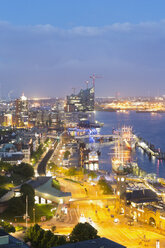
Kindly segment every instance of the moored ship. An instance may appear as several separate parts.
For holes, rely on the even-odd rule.
[[[124,148],[123,141],[119,135],[115,142],[114,154],[111,160],[112,164],[112,170],[117,174],[128,174],[132,172],[132,168],[130,156],[130,151],[129,151]]]
[[[115,134],[118,139],[118,135],[121,139],[120,142],[124,144],[123,145],[127,148],[131,150],[135,148],[136,141],[136,137],[133,133],[132,127],[130,126],[124,126],[120,129],[116,129],[118,130],[113,129],[113,134]]]

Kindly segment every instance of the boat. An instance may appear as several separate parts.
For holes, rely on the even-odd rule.
[[[127,149],[127,152],[124,148],[123,143],[120,136],[118,136],[118,140],[117,138],[115,142],[114,153],[114,157],[113,155],[111,160],[112,164],[112,170],[117,174],[128,174],[132,172],[132,167],[130,159],[130,154],[129,154]]]
[[[99,169],[99,161],[98,152],[97,152],[93,150],[88,153],[88,158],[85,162],[86,168],[87,170],[96,171]]]
[[[120,129],[116,129],[118,130],[113,129],[113,135],[114,133],[117,137],[119,135],[121,137],[121,141],[119,142],[122,142],[126,148],[131,149],[129,150],[133,150],[135,148],[136,142],[136,137],[133,133],[132,127],[130,126],[124,126]]]

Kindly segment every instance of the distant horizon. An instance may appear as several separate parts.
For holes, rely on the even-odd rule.
[[[114,1],[108,0],[92,0],[88,1],[74,0],[67,1],[49,0],[51,1],[39,0],[33,1],[17,0],[12,2],[8,0],[1,1],[0,13],[0,97],[7,97],[8,94],[15,95],[19,95],[24,91],[28,97],[41,97],[48,96],[52,97],[57,96],[61,97],[70,94],[73,87],[78,90],[84,86],[86,80],[90,80],[89,76],[95,73],[103,76],[96,80],[96,97],[98,94],[104,96],[115,95],[118,91],[122,96],[151,95],[156,95],[165,94],[165,48],[165,14],[163,10],[165,9],[165,2],[162,0],[139,1],[121,0]]]

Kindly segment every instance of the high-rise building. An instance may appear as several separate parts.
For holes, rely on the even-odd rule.
[[[19,126],[25,126],[23,125],[27,126],[28,124],[28,101],[27,97],[24,96],[24,93],[18,100],[17,98],[15,102],[16,116],[16,125]]]
[[[4,122],[5,126],[12,126],[13,124],[13,117],[11,113],[8,113],[4,114]]]
[[[78,94],[72,94],[69,96],[67,96],[67,102],[66,111],[69,112],[77,112],[81,111],[83,112],[90,111],[94,111],[95,99],[95,92],[94,87],[93,87],[83,90],[82,88]]]

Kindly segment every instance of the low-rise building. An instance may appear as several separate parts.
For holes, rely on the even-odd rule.
[[[23,161],[25,163],[30,163],[31,152],[30,151],[30,146],[28,145],[22,145],[22,152],[24,156]]]
[[[35,203],[41,203],[43,204],[56,202],[54,203],[68,203],[71,198],[71,193],[69,192],[64,192],[53,187],[52,184],[52,177],[48,177],[44,176],[42,177],[38,177],[28,182],[28,184],[32,186],[35,192]]]
[[[16,247],[25,248],[29,248],[29,246],[25,244],[25,243],[20,240],[17,239],[6,232],[2,229],[0,229],[0,248],[18,248]]]
[[[125,248],[127,247],[120,244],[106,238],[97,238],[99,239],[95,239],[83,241],[75,243],[71,243],[60,246],[56,246],[56,248]]]

